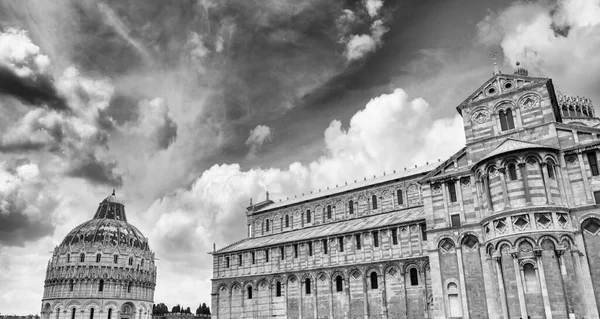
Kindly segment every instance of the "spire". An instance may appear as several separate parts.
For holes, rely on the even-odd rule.
[[[492,69],[494,70],[493,75],[496,75],[501,74],[501,73],[497,64],[497,53],[496,51],[492,51],[490,54],[491,58],[492,56],[493,64],[494,68]]]
[[[115,196],[115,188],[113,188],[112,195],[113,196]]]
[[[270,192],[266,191],[266,199],[268,202],[269,198],[269,193]]]

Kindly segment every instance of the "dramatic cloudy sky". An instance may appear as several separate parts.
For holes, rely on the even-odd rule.
[[[275,200],[361,178],[423,164],[449,155],[463,146],[462,121],[454,107],[492,75],[490,52],[496,50],[502,71],[510,73],[518,60],[534,75],[552,77],[563,91],[600,101],[600,0],[583,0],[510,2],[477,0],[181,0],[175,1],[125,0],[0,1],[0,313],[38,313],[49,253],[73,227],[92,217],[99,202],[115,188],[125,202],[129,220],[147,236],[159,260],[155,301],[195,307],[201,302],[210,302],[211,246],[221,247],[245,236],[244,208],[251,198],[260,202],[268,189]]]

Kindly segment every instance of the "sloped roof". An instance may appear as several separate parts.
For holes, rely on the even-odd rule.
[[[324,190],[319,192],[315,192],[283,201],[274,203],[261,208],[254,213],[258,213],[267,211],[316,199],[342,193],[356,189],[383,183],[412,176],[426,173],[437,167],[441,163],[437,162],[426,165],[401,171],[394,173],[376,177],[376,178],[359,181],[338,187]]]
[[[517,140],[512,138],[508,138],[505,140],[493,150],[483,158],[478,162],[480,162],[498,155],[510,152],[527,149],[534,149],[545,148],[556,149],[555,147],[549,146],[528,142]]]
[[[218,254],[272,246],[289,243],[330,236],[338,236],[342,234],[405,223],[425,219],[424,210],[423,206],[419,206],[406,209],[385,213],[347,220],[285,232],[272,235],[254,238],[248,238],[221,249],[217,251]]]

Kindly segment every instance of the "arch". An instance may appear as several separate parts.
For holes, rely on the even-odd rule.
[[[450,234],[442,234],[438,236],[435,241],[436,245],[436,247],[439,247],[440,243],[445,239],[448,239],[455,243],[458,242],[455,236]]]
[[[467,236],[473,236],[477,239],[478,243],[482,243],[483,242],[481,237],[477,233],[473,231],[468,230],[463,232],[456,238],[456,242],[461,243],[459,244],[463,245],[464,239]]]
[[[503,167],[507,167],[511,163],[516,165],[517,164],[520,162],[521,158],[515,155],[508,155],[500,160],[499,165],[499,166]]]
[[[407,266],[405,274],[406,277],[404,281],[409,283],[409,286],[413,287],[420,286],[421,284],[421,279],[419,275],[419,271],[418,267],[414,264]]]
[[[117,303],[117,302],[110,300],[112,301],[108,301],[104,303],[104,308],[106,309],[111,308],[111,307],[115,309],[119,309],[120,308],[118,304]]]
[[[525,163],[529,163],[531,159],[536,161],[538,165],[542,162],[543,162],[541,155],[537,153],[532,152],[528,152],[523,156],[523,160]]]
[[[79,261],[81,262],[85,262],[85,255],[86,254],[82,253],[80,255]]]
[[[297,276],[292,274],[287,277],[286,283],[294,283],[298,280]]]
[[[460,243],[460,245],[468,248],[469,249],[473,249],[479,247],[480,242],[481,242],[477,236],[473,234],[463,234]]]
[[[235,281],[231,284],[231,286],[230,290],[232,291],[237,288],[237,289],[241,289],[242,285],[239,282]]]
[[[100,307],[99,303],[97,301],[91,300],[92,301],[87,301],[83,306],[82,308],[85,310],[89,310],[90,308],[94,308],[99,309]]]
[[[550,235],[543,235],[538,241],[538,246],[545,250],[550,250],[554,251],[558,245],[558,240],[552,236]]]
[[[372,290],[375,289],[379,289],[379,278],[380,274],[377,272],[373,270],[369,271],[371,272],[366,272],[369,274],[370,286]]]
[[[537,99],[538,103],[542,100],[542,96],[539,93],[531,91],[526,91],[528,92],[525,92],[518,98],[517,103],[519,105],[523,105],[524,101],[528,98],[532,97],[535,99]]]
[[[120,308],[121,313],[130,314],[132,314],[136,312],[135,305],[131,302],[126,302],[122,304]]]
[[[495,248],[495,250],[500,251],[501,251],[501,248],[506,245],[510,249],[514,248],[513,247],[513,244],[509,241],[505,239],[506,240],[502,240],[496,243]]]
[[[334,273],[332,279],[332,280],[335,285],[335,291],[338,292],[343,292],[344,287],[343,286],[344,278],[342,274],[340,273]]]
[[[523,242],[527,242],[533,247],[535,247],[537,244],[535,240],[529,237],[518,237],[514,242],[512,246],[513,247],[519,247]]]
[[[565,247],[563,248],[569,249],[573,246],[575,245],[574,241],[572,237],[566,234],[560,237],[560,243]]]
[[[497,113],[500,111],[504,111],[510,108],[514,109],[516,108],[516,104],[511,100],[507,99],[502,99],[495,104],[492,109],[492,113],[496,114]]]
[[[81,303],[79,301],[75,300],[72,300],[67,303],[66,308],[70,309],[73,308],[81,308]]]

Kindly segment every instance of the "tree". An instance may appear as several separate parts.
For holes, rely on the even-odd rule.
[[[156,304],[154,308],[153,306],[153,314],[156,315],[163,315],[169,312],[168,309],[168,307],[163,303],[158,303],[160,304]]]
[[[191,310],[190,307],[188,307],[185,309],[185,313],[191,314]]]
[[[200,315],[201,314],[206,314],[210,315],[210,308],[205,304],[207,303],[203,303],[197,308],[196,313],[196,314]]]
[[[171,311],[171,313],[180,313],[181,311],[181,307],[178,303],[178,305],[174,306]]]

